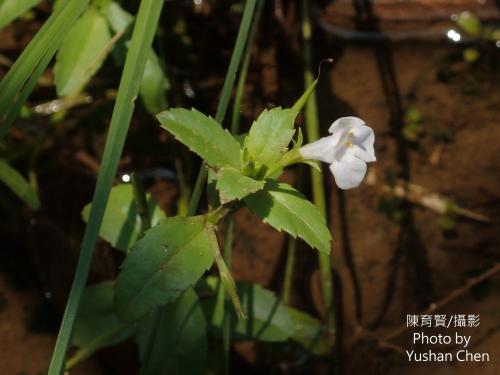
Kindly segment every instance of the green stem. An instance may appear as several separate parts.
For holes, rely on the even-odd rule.
[[[225,291],[229,296],[237,315],[239,319],[245,319],[246,317],[245,313],[241,304],[237,291],[236,285],[234,280],[230,272],[225,263],[224,259],[221,254],[219,249],[217,247],[217,251],[215,253],[215,261],[219,270],[220,278]]]
[[[229,100],[243,52],[243,49],[249,38],[249,29],[255,8],[256,0],[248,0],[245,5],[243,14],[231,59],[224,83],[221,96],[216,113],[215,120],[220,123],[222,123],[226,114]],[[234,281],[221,255],[217,251],[216,259],[224,289],[228,290],[236,310],[239,316],[245,316],[238,298]],[[208,172],[206,163],[204,161],[200,168],[189,204],[188,209],[188,215],[193,215],[196,213]],[[229,374],[230,332],[230,316],[228,313],[227,302],[225,302],[224,320],[223,329],[223,345],[225,364],[225,374]],[[230,259],[231,255],[232,239],[226,237],[226,241],[224,255]],[[243,90],[239,82],[239,101],[240,103]],[[234,110],[233,117],[232,130],[236,129],[234,123]],[[232,231],[232,223],[226,227],[230,231]],[[231,267],[230,261],[228,266]]]
[[[144,187],[140,179],[134,171],[131,180],[133,188],[133,195],[136,207],[137,213],[140,219],[141,223],[141,235],[146,231],[151,228],[151,224],[148,205],[145,192]]]
[[[273,177],[277,173],[282,170],[286,167],[300,162],[304,160],[300,154],[297,147],[293,149],[284,154],[281,159],[272,169],[266,170],[264,172],[265,177]]]
[[[97,337],[85,346],[80,348],[72,357],[68,359],[66,367],[66,371],[70,370],[73,367],[80,362],[90,357],[96,350],[100,349],[103,345],[114,337],[121,333],[127,326],[120,326],[116,328]]]
[[[238,32],[234,49],[231,58],[228,70],[224,82],[221,96],[216,113],[215,118],[217,122],[222,123],[226,114],[233,86],[236,79],[236,74],[240,65],[242,55],[246,44],[249,39],[249,31],[252,19],[254,14],[256,2],[258,0],[247,0],[245,6],[240,26]]]
[[[154,319],[153,326],[150,333],[141,363],[141,367],[139,373],[139,375],[146,373],[150,364],[156,340],[158,336],[158,329],[160,325],[165,309],[160,307],[155,313]]]
[[[282,295],[283,303],[286,305],[290,305],[290,301],[292,288],[293,277],[293,273],[295,265],[297,242],[296,238],[289,236],[288,237],[287,256],[286,261],[284,278]],[[303,188],[304,176],[304,166],[299,164],[297,171],[298,189]],[[301,134],[299,136],[299,143],[303,142],[302,141]]]
[[[333,304],[333,286],[332,263],[330,255],[318,251],[323,298],[326,306],[326,323],[328,331],[333,343],[334,335],[335,320]],[[309,1],[302,0],[302,28],[303,44],[304,66],[304,77],[306,90],[314,84],[314,80],[312,70],[312,58],[311,41],[312,29],[311,29]],[[318,114],[316,97],[315,92],[311,92],[305,108],[305,118],[308,140],[310,142],[317,140],[320,136]],[[325,193],[322,174],[311,167],[311,174],[314,202],[323,216],[327,216]]]
[[[215,120],[222,124],[226,114],[231,93],[236,78],[236,74],[241,61],[244,48],[248,39],[250,26],[253,16],[256,4],[256,0],[247,0],[246,2],[235,45],[223,86],[221,97],[216,111]],[[188,215],[192,215],[196,212],[207,177],[207,167],[205,162],[203,162],[197,177],[189,205]]]
[[[189,199],[190,193],[190,189],[186,181],[186,177],[184,172],[180,158],[176,157],[175,160],[175,167],[178,178],[179,184],[180,195],[178,201],[178,208],[177,212],[179,216],[186,216],[188,212]]]
[[[238,79],[232,113],[231,126],[231,132],[234,136],[239,133],[240,123],[240,109],[244,93],[244,89],[251,59],[251,54],[253,42],[258,29],[258,25],[261,17],[263,7],[265,3],[265,0],[257,0],[257,3],[255,11],[255,16],[250,29],[249,33],[247,46],[246,46],[243,60]]]
[[[85,232],[73,283],[71,289],[50,365],[47,375],[60,375],[64,367],[65,356],[70,340],[72,331],[82,294],[86,283],[94,248],[97,240],[104,213],[114,179],[134,108],[134,102],[139,90],[139,87],[155,32],[164,1],[152,0],[142,0],[139,9],[119,88],[110,126],[95,190],[88,222]]]
[[[189,201],[187,213],[188,217],[196,214],[201,196],[205,183],[208,172],[207,163],[203,162],[198,173],[191,197]]]
[[[223,290],[221,292],[225,294],[224,309],[222,330],[223,340],[224,364],[225,364],[224,373],[227,375],[230,373],[230,357],[231,331],[231,305],[230,300]],[[234,221],[231,216],[227,216],[225,220],[226,225],[226,229],[224,251],[224,260],[230,272],[231,272],[232,258],[232,249],[233,235]]]
[[[40,129],[37,133],[32,154],[30,158],[29,165],[29,180],[30,184],[34,191],[38,194],[38,179],[36,171],[36,166],[37,162],[43,142],[44,138],[44,130]]]
[[[231,134],[239,134],[240,116],[240,110],[244,92],[245,85],[251,58],[251,52],[254,38],[257,31],[262,10],[265,0],[257,0],[255,15],[250,30],[243,60],[238,80],[232,112],[231,125]],[[222,328],[224,360],[225,367],[224,368],[226,375],[230,374],[230,356],[231,330],[231,324],[230,303],[229,299],[222,290],[225,296],[224,309],[224,319]],[[224,251],[224,261],[231,272],[234,221],[232,216],[228,216],[225,221],[226,223],[226,231]]]
[[[282,295],[283,302],[286,306],[290,304],[290,298],[292,286],[293,269],[295,264],[296,244],[296,239],[290,236],[289,235],[289,239],[287,251],[287,256],[285,270],[283,290]]]

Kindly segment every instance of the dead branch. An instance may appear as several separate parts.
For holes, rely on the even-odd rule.
[[[459,206],[452,200],[440,194],[430,191],[426,188],[420,185],[408,182],[398,179],[394,186],[384,185],[382,187],[382,191],[415,204],[426,208],[443,215],[448,214],[453,214],[467,218],[476,221],[488,224],[491,224],[491,219],[484,215]],[[375,172],[370,172],[366,179],[366,184],[373,186],[376,182],[376,177]]]

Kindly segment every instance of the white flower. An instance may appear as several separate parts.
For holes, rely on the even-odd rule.
[[[373,130],[370,127],[366,126],[364,121],[356,117],[342,117],[335,121],[329,129],[330,136],[322,138],[300,148],[299,152],[304,159],[313,160],[319,160],[330,164],[330,168],[334,176],[336,184],[342,189],[351,189],[360,185],[366,173],[367,167],[366,163],[376,161],[373,145],[375,138]]]

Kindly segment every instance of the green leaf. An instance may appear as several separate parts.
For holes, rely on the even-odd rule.
[[[296,110],[297,112],[301,112],[300,111],[308,101],[315,89],[318,82],[318,78],[316,78],[310,85],[297,101],[293,106],[292,109]],[[328,59],[330,60],[330,62],[334,60]],[[321,66],[321,61],[320,64]]]
[[[136,242],[123,264],[121,272],[117,279],[115,299],[115,305],[121,318],[127,321],[132,321],[137,319],[156,308],[176,299],[182,292],[195,283],[212,264],[218,246],[213,225],[207,223],[203,215],[193,217],[174,217],[165,219],[155,227],[145,233],[144,237]]]
[[[232,339],[239,340],[256,340],[270,342],[278,342],[291,339],[299,343],[307,350],[317,355],[326,354],[331,348],[325,334],[325,328],[319,320],[300,310],[287,306],[280,302],[273,292],[253,283],[238,281],[237,286],[248,315],[246,321],[232,320]],[[218,278],[211,276],[201,279],[197,285],[197,289],[202,297],[201,304],[211,330],[214,334],[221,336],[224,312],[223,305],[225,301],[220,291],[220,282]]]
[[[259,181],[243,175],[239,170],[231,167],[222,167],[217,173],[217,188],[219,191],[220,199],[222,204],[237,199],[241,199],[250,194],[262,190],[266,181]]]
[[[152,48],[150,53],[141,82],[140,91],[141,98],[148,112],[152,114],[156,114],[167,108],[166,92],[170,87],[170,83],[162,68],[158,57]],[[134,18],[133,16],[122,8],[115,2],[111,2],[106,8],[106,17],[111,28],[116,32],[121,32],[128,27]]]
[[[284,183],[279,183],[273,180],[268,180],[264,190],[253,194],[243,199],[249,208],[267,223],[279,231],[283,230],[295,237],[299,237],[306,241],[309,245],[325,253],[330,254],[330,249],[331,235],[328,229],[324,218],[319,211],[316,206],[306,199],[301,193]]]
[[[319,320],[312,317],[308,314],[300,310],[291,307],[287,307],[288,312],[293,322],[293,329],[291,339],[301,344],[306,349],[316,355],[321,355],[328,354],[331,350],[330,340],[325,336],[325,328]]]
[[[293,335],[294,327],[293,322],[287,310],[286,306],[282,304],[272,291],[266,290],[257,284],[242,282],[237,282],[238,293],[242,301],[247,316],[246,320],[231,319],[232,325],[232,335],[234,339],[255,340],[271,342],[285,341]],[[224,298],[220,298],[221,294],[216,292],[221,289],[220,280],[215,277],[208,277],[203,279],[198,285],[201,295],[211,295],[211,297],[202,299],[202,306],[208,321],[209,326],[215,333],[220,334],[222,328],[224,317]]]
[[[241,149],[238,143],[228,131],[223,129],[214,119],[203,114],[195,109],[190,110],[179,108],[175,108],[161,113],[156,116],[164,128],[174,135],[177,139],[202,158],[212,167],[219,167],[230,166],[241,170]]]
[[[107,51],[111,38],[107,24],[106,19],[102,16],[93,8],[89,8],[74,25],[65,38],[57,55],[54,70],[56,88],[59,96],[65,96],[74,95],[80,92],[93,75],[97,72],[107,55]]]
[[[166,306],[153,314],[147,316],[141,320],[136,337],[139,349],[139,353],[142,365],[141,375],[167,374],[172,375],[196,375],[204,373],[206,366],[208,346],[206,332],[206,321],[197,295],[193,289],[189,288],[173,303]],[[148,360],[147,353],[148,345],[152,345]]]
[[[104,282],[99,284],[87,287],[84,291],[76,320],[72,337],[72,344],[80,347],[84,347],[90,344],[103,335],[109,336],[109,339],[102,341],[98,347],[94,347],[94,351],[104,347],[113,345],[118,343],[133,335],[135,331],[133,326],[126,325],[120,320],[115,311],[113,302],[114,292],[114,282]]]
[[[52,9],[52,13],[53,13],[59,10],[62,6],[66,0],[54,0],[53,2]]]
[[[136,205],[133,198],[133,189],[131,184],[122,184],[112,188],[100,229],[99,235],[117,249],[127,252],[135,243],[141,234],[141,221],[136,209]],[[148,207],[152,226],[154,226],[166,217],[165,213],[161,209],[156,203],[149,193],[147,195]],[[83,221],[87,222],[92,204],[88,203],[82,211]]]
[[[106,8],[105,14],[111,28],[115,32],[120,32],[127,28],[134,18],[131,14],[124,10],[120,5],[115,2],[111,2]]]
[[[221,204],[219,195],[217,192],[217,174],[215,170],[210,168],[208,168],[208,170],[206,188],[208,203],[209,207],[212,209],[220,206]]]
[[[248,135],[248,133],[244,133],[242,134],[233,134],[233,136],[238,143],[241,147],[244,147],[245,140]]]
[[[29,10],[29,9],[38,4],[42,0],[4,0],[0,2],[0,29],[4,28],[8,24],[15,19],[19,17]]]
[[[28,181],[18,172],[3,160],[0,160],[0,181],[1,181],[10,188],[10,190],[20,198],[33,209],[36,210],[40,207],[39,199],[36,191],[32,187]]]
[[[279,107],[271,110],[264,110],[253,124],[245,140],[245,148],[253,160],[263,165],[270,167],[279,160],[291,141],[294,133],[294,121],[299,111],[292,109],[282,109]]]
[[[215,261],[217,265],[219,272],[220,280],[224,289],[232,303],[237,316],[240,321],[246,319],[246,315],[240,299],[238,293],[235,281],[222,256],[220,251],[215,251]],[[224,293],[220,289],[220,295],[222,299]]]
[[[471,36],[478,36],[481,32],[482,26],[480,21],[475,14],[468,11],[465,11],[460,13],[456,22],[465,32]]]
[[[165,95],[166,91],[170,88],[170,84],[161,66],[158,58],[152,50],[150,56],[146,64],[144,74],[142,78],[140,90],[141,97],[148,112],[152,114],[156,114],[167,108],[167,101]]]

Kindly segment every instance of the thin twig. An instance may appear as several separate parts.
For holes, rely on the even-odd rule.
[[[99,161],[86,152],[84,151],[77,151],[74,156],[76,160],[77,160],[85,166],[91,171],[93,175],[97,176],[99,174],[100,166]]]
[[[94,60],[90,62],[90,64],[85,68],[84,72],[84,76],[87,78],[91,76],[92,72],[99,63],[100,62],[105,59],[105,58],[114,46],[125,33],[129,29],[126,26],[124,29],[116,33],[104,46],[98,53]]]

